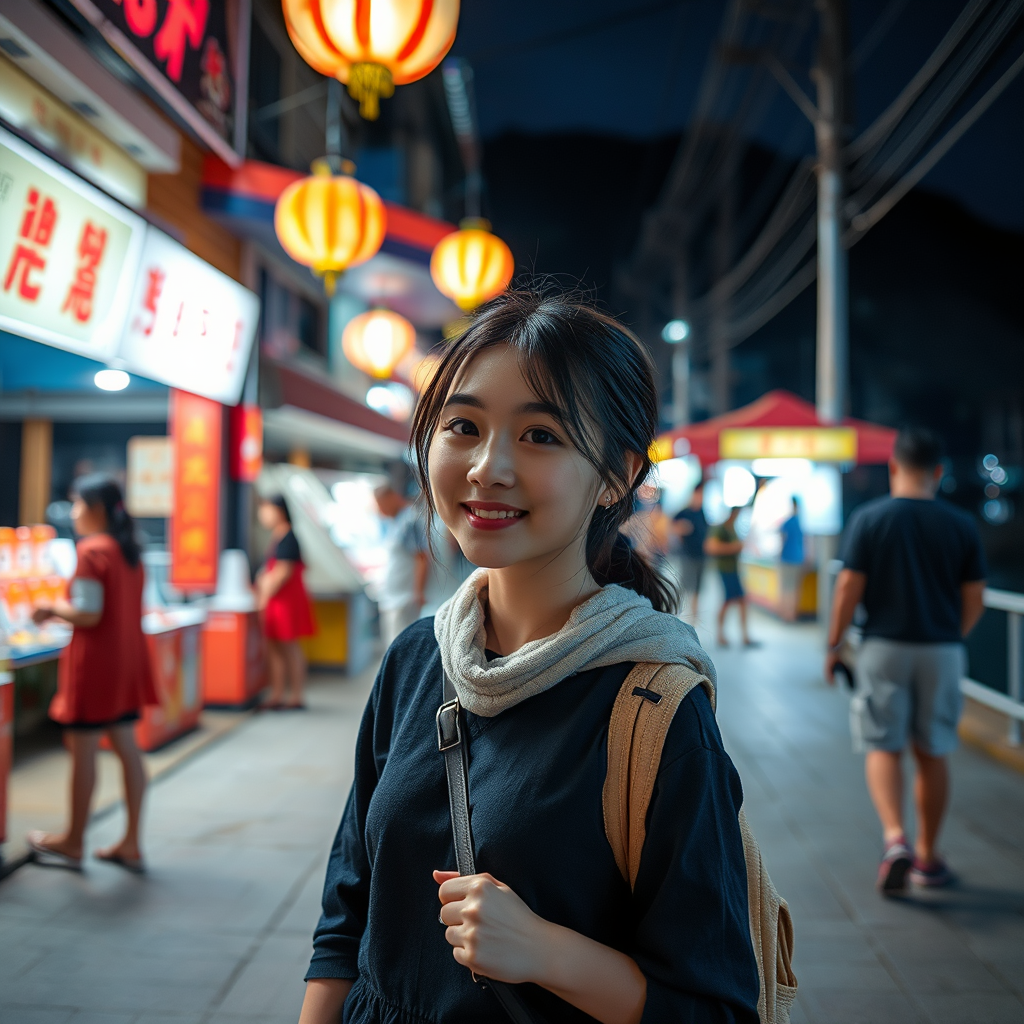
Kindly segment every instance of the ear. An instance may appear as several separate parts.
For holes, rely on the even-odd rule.
[[[630,486],[636,485],[637,481],[637,477],[643,464],[643,460],[642,456],[634,452],[626,452],[625,459],[626,477],[630,482]]]

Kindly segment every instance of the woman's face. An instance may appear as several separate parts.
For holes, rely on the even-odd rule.
[[[257,514],[260,523],[267,531],[272,531],[278,528],[285,520],[282,510],[277,506],[270,502],[262,502],[259,506]]]
[[[78,536],[87,536],[105,531],[107,527],[106,511],[101,503],[91,507],[80,497],[76,497],[73,502],[70,514],[75,532]]]
[[[596,470],[572,444],[554,413],[532,392],[520,370],[516,353],[506,345],[484,350],[467,365],[448,396],[430,445],[428,459],[430,487],[438,513],[458,542],[469,561],[480,567],[501,568],[534,561],[543,568],[565,551],[574,561],[582,560],[587,527],[593,512],[606,491]]]

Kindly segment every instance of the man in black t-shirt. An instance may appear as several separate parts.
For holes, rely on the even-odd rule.
[[[845,531],[841,555],[844,566],[836,582],[825,672],[831,683],[839,648],[859,602],[868,614],[856,667],[857,686],[851,704],[851,726],[856,750],[865,752],[868,788],[884,829],[884,852],[877,885],[888,896],[902,891],[908,882],[933,887],[949,884],[954,877],[934,848],[946,807],[949,786],[946,756],[956,747],[956,730],[962,704],[959,686],[966,663],[962,641],[982,615],[985,566],[978,530],[969,515],[934,497],[942,475],[940,447],[934,436],[920,428],[900,432],[890,464],[890,496],[870,502],[855,510]],[[918,830],[913,852],[908,845],[903,828],[901,758],[909,740],[917,767],[916,799]]]

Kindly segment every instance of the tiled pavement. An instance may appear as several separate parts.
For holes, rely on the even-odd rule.
[[[156,783],[147,810],[151,873],[143,880],[95,863],[81,876],[25,866],[0,885],[0,1024],[295,1024],[327,850],[351,774],[352,741],[370,680],[323,680],[313,687],[308,715],[257,716]],[[759,651],[713,651],[720,670],[720,722],[744,780],[749,818],[762,844],[768,868],[795,913],[800,994],[793,1024],[1024,1024],[1024,777],[967,750],[954,756],[955,796],[944,849],[964,880],[958,890],[884,902],[872,890],[879,833],[846,732],[846,698],[820,682],[819,647],[813,627],[785,627],[757,617],[753,626],[766,643]],[[118,822],[112,815],[96,824],[89,837],[93,847],[114,839]]]

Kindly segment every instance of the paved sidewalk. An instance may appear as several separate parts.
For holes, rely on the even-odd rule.
[[[296,1024],[328,851],[351,779],[354,737],[373,673],[353,679],[315,677],[309,692],[310,713],[258,714],[154,784],[145,811],[150,874],[140,879],[111,866],[90,862],[83,875],[26,865],[0,884],[0,1023],[11,1024]],[[90,849],[116,840],[122,820],[119,811],[92,827],[88,838]]]
[[[147,811],[151,873],[141,879],[93,862],[82,876],[27,865],[0,885],[0,1023],[9,1024],[295,1024],[326,858],[351,776],[353,740],[371,676],[353,680],[322,678],[311,687],[309,714],[257,715],[156,783]],[[862,761],[850,752],[846,723],[847,697],[821,682],[819,636],[811,626],[784,626],[755,614],[752,629],[766,644],[757,651],[711,649],[720,670],[719,720],[744,780],[748,813],[772,876],[794,910],[800,995],[793,1024],[1023,1024],[1024,1012],[1024,777],[968,749],[954,755],[955,794],[944,848],[964,883],[950,892],[884,902],[872,888],[880,837],[862,779]],[[120,815],[111,815],[91,829],[92,847],[115,839]]]

